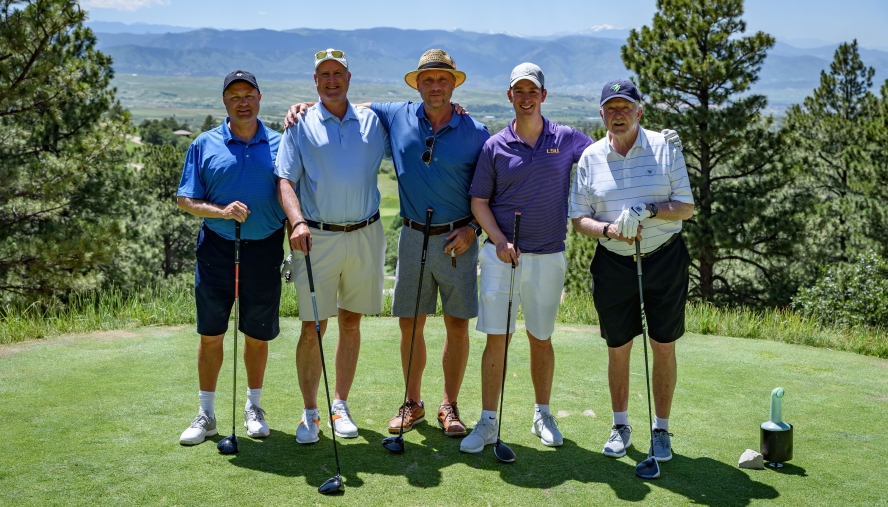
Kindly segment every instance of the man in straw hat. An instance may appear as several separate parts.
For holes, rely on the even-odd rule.
[[[432,49],[423,54],[416,69],[405,74],[405,82],[420,93],[423,102],[367,103],[389,132],[395,169],[398,178],[401,211],[403,225],[399,242],[397,271],[392,313],[398,317],[401,331],[401,352],[403,375],[407,376],[408,364],[426,210],[433,209],[426,270],[423,282],[414,351],[406,402],[389,422],[389,433],[398,433],[403,419],[404,431],[409,430],[425,419],[424,405],[420,395],[422,374],[426,364],[426,349],[423,331],[426,315],[436,311],[437,293],[441,294],[446,334],[442,360],[444,375],[444,395],[438,411],[438,422],[448,436],[465,436],[466,428],[459,416],[457,399],[462,383],[469,352],[468,320],[478,315],[477,284],[477,249],[475,239],[482,229],[473,219],[468,191],[481,148],[490,135],[485,126],[467,115],[459,114],[450,100],[454,89],[465,82],[466,75],[457,69],[456,63],[444,50]],[[287,123],[292,124],[309,104],[304,103],[291,107]]]
[[[296,433],[297,443],[310,444],[319,441],[319,423],[317,395],[322,370],[317,340],[304,254],[311,253],[321,333],[325,332],[329,317],[337,317],[339,333],[335,359],[336,373],[335,396],[332,405],[333,431],[342,438],[357,438],[358,430],[347,406],[347,398],[355,377],[360,346],[362,314],[379,314],[382,310],[382,300],[386,243],[379,212],[380,194],[376,183],[381,160],[390,154],[388,136],[379,119],[370,109],[353,107],[347,96],[351,76],[345,52],[331,48],[315,54],[315,82],[320,101],[308,110],[302,121],[285,132],[275,165],[280,200],[293,229],[289,239],[295,258],[294,281],[300,303],[301,333],[296,352],[298,377],[304,403],[304,412]]]

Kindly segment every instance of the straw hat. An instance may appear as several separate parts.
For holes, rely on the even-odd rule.
[[[454,76],[456,88],[465,82],[466,74],[456,69],[456,62],[444,51],[440,49],[431,49],[422,54],[416,70],[407,73],[404,78],[406,83],[412,88],[417,89],[416,81],[419,73],[429,70],[439,70],[448,72]]]

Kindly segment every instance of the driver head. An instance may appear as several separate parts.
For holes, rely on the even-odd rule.
[[[337,476],[331,478],[326,481],[318,488],[318,492],[322,494],[328,495],[333,494],[340,492],[344,490],[343,483],[341,476],[337,474]]]
[[[217,444],[217,448],[221,454],[229,455],[238,453],[238,448],[237,437],[234,435],[232,435],[223,439]]]
[[[382,446],[389,451],[396,454],[400,454],[404,452],[404,441],[401,435],[383,439]]]

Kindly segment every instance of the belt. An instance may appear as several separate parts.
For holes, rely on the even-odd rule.
[[[352,232],[363,228],[379,220],[380,218],[380,213],[378,210],[368,219],[358,223],[344,225],[323,223],[307,220],[306,221],[307,226],[311,228],[335,232]]]
[[[650,252],[640,254],[642,259],[642,260],[646,259],[657,253],[661,251],[674,242],[676,239],[680,237],[680,232],[674,234],[665,242]],[[637,261],[635,253],[631,255],[633,262]]]
[[[430,227],[429,234],[432,235],[438,235],[451,232],[455,229],[466,226],[472,221],[473,217],[471,216],[446,224],[438,226]],[[403,219],[403,224],[415,230],[422,232],[424,231],[424,224],[405,217]]]

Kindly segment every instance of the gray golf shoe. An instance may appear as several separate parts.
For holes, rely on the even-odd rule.
[[[469,435],[462,439],[460,447],[460,452],[471,453],[477,453],[482,451],[486,445],[497,443],[498,430],[497,421],[482,418],[475,425],[472,431]]]
[[[632,445],[631,442],[631,426],[627,425],[613,425],[611,434],[604,447],[603,452],[604,455],[612,457],[621,457],[626,455],[626,448]]]
[[[663,462],[671,460],[673,456],[672,453],[671,439],[669,438],[674,435],[665,430],[655,429],[653,432],[653,457],[659,462]]]
[[[532,434],[539,437],[542,444],[546,446],[555,447],[563,445],[563,438],[562,434],[558,428],[556,418],[548,413],[544,413],[536,412],[531,431]]]
[[[250,407],[245,410],[244,415],[245,420],[244,425],[247,430],[247,436],[255,438],[264,438],[270,435],[270,429],[264,417],[266,413],[263,409],[251,403]]]
[[[181,435],[179,441],[181,445],[196,445],[202,443],[207,437],[217,435],[218,432],[215,418],[205,412],[201,411],[186,430]]]

